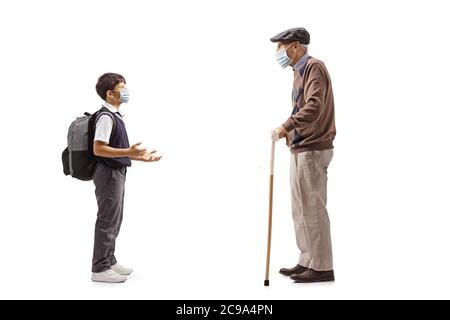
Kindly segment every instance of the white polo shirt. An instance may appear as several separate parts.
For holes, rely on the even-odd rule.
[[[94,141],[101,141],[109,144],[109,142],[113,126],[113,121],[110,116],[107,115],[103,115],[98,118],[96,125]],[[123,116],[119,111],[117,108],[106,102],[102,105],[113,113],[119,118],[123,121]]]

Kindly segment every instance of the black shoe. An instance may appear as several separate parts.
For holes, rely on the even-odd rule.
[[[286,276],[291,276],[295,274],[301,274],[308,270],[309,269],[300,265],[296,265],[295,267],[291,268],[283,268],[279,270],[279,273]]]
[[[322,282],[333,281],[335,280],[334,276],[334,272],[333,270],[329,271],[317,271],[310,269],[306,270],[308,271],[301,273],[303,274],[293,274],[290,278],[296,282],[297,283],[307,283]]]

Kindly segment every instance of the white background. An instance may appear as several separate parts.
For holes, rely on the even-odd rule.
[[[0,231],[0,298],[213,299],[450,298],[450,278],[446,276],[450,266],[450,221],[448,201],[449,162],[448,141],[448,74],[450,70],[448,36],[449,27],[447,1],[79,1],[16,1],[4,3],[0,12],[0,77],[2,157]],[[298,257],[290,211],[289,152],[281,142],[276,151],[273,241],[270,287],[263,287],[266,243],[270,130],[283,122],[290,113],[291,70],[282,70],[276,63],[270,37],[287,28],[305,26],[311,34],[310,54],[326,62],[335,90],[337,136],[335,142],[335,155],[329,170],[329,210],[332,226],[336,280],[334,284],[297,285],[277,274],[278,268],[294,266]],[[89,281],[96,209],[93,183],[84,183],[63,175],[60,157],[70,122],[85,111],[95,111],[102,104],[95,91],[96,79],[106,71],[124,74],[131,92],[130,104],[123,106],[131,143],[140,141],[164,154],[160,164],[135,163],[128,172],[124,220],[116,251],[119,262],[136,270],[126,283],[118,285],[96,284]]]

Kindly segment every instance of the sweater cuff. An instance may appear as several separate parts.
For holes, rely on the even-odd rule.
[[[293,123],[290,118],[282,125],[288,133],[293,130],[295,129],[295,127]]]

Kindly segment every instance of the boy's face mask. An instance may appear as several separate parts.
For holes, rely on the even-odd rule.
[[[122,88],[124,89],[116,90],[110,90],[113,91],[119,91],[120,96],[119,97],[119,102],[122,103],[128,103],[129,101],[130,96],[129,91],[127,88]]]
[[[130,96],[129,91],[129,90],[125,88],[118,91],[120,92],[120,96],[119,101],[122,103],[128,103],[129,101]]]

